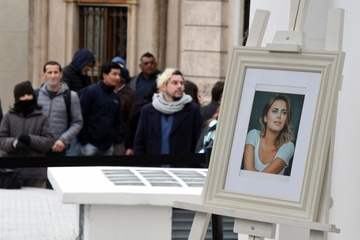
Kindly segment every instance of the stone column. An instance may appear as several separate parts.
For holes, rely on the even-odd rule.
[[[199,88],[199,92],[203,99],[204,103],[209,102],[211,89],[215,82],[225,79],[228,62],[229,28],[229,14],[230,10],[228,1],[195,1],[183,0],[181,26],[181,30],[180,67],[186,79],[195,82]]]
[[[137,65],[138,64],[136,56],[137,56],[137,26],[137,15],[138,9],[137,4],[129,4],[128,9],[128,27],[127,46],[127,50],[128,48],[127,55],[127,66],[129,70],[130,76],[132,76],[136,75],[138,70]]]
[[[65,1],[66,5],[65,7],[64,18],[64,29],[65,37],[64,42],[65,40],[64,47],[64,66],[68,64],[71,61],[74,54],[78,49],[79,43],[79,9],[76,2],[74,1]]]
[[[155,56],[159,66],[159,69],[162,69],[165,65],[166,28],[168,0],[139,0],[138,10],[137,17],[137,36],[136,45],[137,51],[135,71],[137,74],[139,71],[138,65],[140,57],[146,52],[150,52]]]
[[[33,82],[34,88],[38,87],[41,83],[42,64],[44,64],[47,60],[48,38],[48,24],[49,20],[48,11],[48,0],[34,0],[29,2],[29,57],[28,72],[29,80]]]

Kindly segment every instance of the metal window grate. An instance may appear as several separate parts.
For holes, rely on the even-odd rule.
[[[156,187],[156,186],[161,187],[167,186],[168,187],[181,187],[181,185],[179,182],[166,172],[161,170],[139,170],[138,172],[148,181],[151,186]]]
[[[87,48],[93,53],[97,61],[97,64],[91,75],[93,83],[98,81],[100,73],[100,66],[99,64],[110,60],[116,56],[120,56],[126,60],[127,52],[127,28],[128,24],[127,7],[94,6],[80,6],[79,9],[80,13],[79,30],[79,48]]]
[[[206,175],[202,175],[202,174],[198,172],[180,171],[173,171],[172,173],[176,175],[178,177],[183,181],[184,181],[187,186],[192,187],[203,187],[203,186],[205,182]]]
[[[206,170],[196,170],[190,171],[170,169],[131,169],[111,170],[106,169],[102,170],[105,175],[114,185],[119,186],[141,186],[164,187],[203,187],[206,179]]]
[[[145,185],[134,173],[129,170],[125,170],[127,169],[123,170],[103,170],[104,173],[107,178],[116,185],[127,186],[127,185],[136,186],[145,186]]]

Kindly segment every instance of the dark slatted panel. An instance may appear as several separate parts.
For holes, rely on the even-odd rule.
[[[196,212],[180,209],[173,209],[172,224],[172,240],[187,240],[190,232],[195,213]],[[229,217],[223,217],[223,240],[237,240],[238,238],[237,234],[233,232],[234,219]],[[208,229],[206,235],[205,240],[212,240],[212,225],[210,220]]]

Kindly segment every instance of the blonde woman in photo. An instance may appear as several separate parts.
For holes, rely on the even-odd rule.
[[[294,138],[291,121],[292,116],[291,107],[291,103],[289,97],[283,94],[279,94],[268,100],[264,107],[263,107],[260,119],[261,130],[253,129],[247,134],[244,155],[244,169],[246,170],[283,175],[286,167],[289,165],[289,162],[294,153],[294,144],[291,142]]]

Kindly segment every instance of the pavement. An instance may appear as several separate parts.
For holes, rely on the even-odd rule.
[[[76,240],[79,234],[78,211],[78,206],[71,204],[62,204],[58,195],[53,190],[27,187],[17,190],[8,190],[0,189],[0,240]]]

